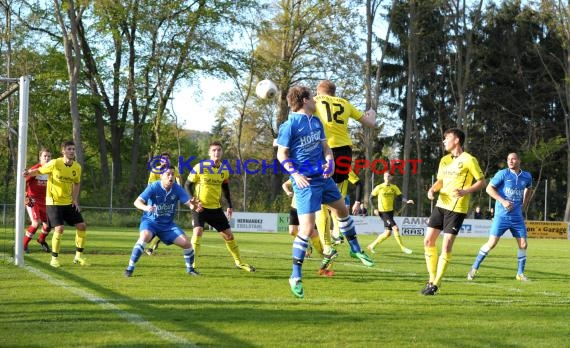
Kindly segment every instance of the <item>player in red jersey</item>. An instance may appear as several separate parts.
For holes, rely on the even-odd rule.
[[[31,221],[24,238],[24,250],[27,254],[29,251],[28,246],[31,239],[32,239],[41,223],[42,226],[42,231],[37,241],[45,252],[52,252],[45,240],[51,229],[48,224],[45,201],[47,181],[48,174],[40,174],[36,176],[30,176],[26,178],[26,197],[25,199],[27,212]],[[39,160],[40,162],[31,167],[30,170],[38,168],[45,164],[51,160],[51,153],[47,148],[42,148],[39,153]]]

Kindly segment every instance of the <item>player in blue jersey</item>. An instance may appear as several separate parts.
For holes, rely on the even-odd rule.
[[[158,236],[165,245],[175,244],[183,249],[184,260],[188,274],[195,276],[199,275],[192,266],[194,255],[194,250],[190,241],[182,229],[177,226],[173,221],[176,212],[178,200],[188,206],[191,210],[202,211],[201,205],[197,199],[191,199],[184,189],[179,184],[175,182],[175,170],[173,166],[169,166],[160,176],[160,180],[148,185],[146,189],[141,193],[134,203],[136,207],[144,212],[141,220],[139,229],[140,233],[139,238],[133,248],[129,263],[124,273],[125,277],[131,277],[134,271],[135,265],[144,251],[146,245],[154,236]]]
[[[521,163],[517,153],[510,153],[507,158],[507,162],[508,168],[500,170],[493,178],[485,190],[492,198],[496,200],[495,209],[495,213],[488,241],[481,247],[474,263],[467,276],[468,281],[474,279],[481,264],[488,254],[497,244],[502,235],[508,230],[510,230],[518,245],[518,270],[515,279],[522,281],[528,281],[528,279],[524,274],[524,270],[526,261],[527,239],[527,232],[523,213],[529,202],[532,188],[532,177],[530,173],[521,169],[520,164]]]
[[[293,242],[292,253],[293,263],[291,276],[289,280],[291,290],[296,297],[303,298],[304,294],[302,279],[302,266],[312,230],[315,224],[315,212],[321,210],[321,204],[327,204],[335,213],[338,218],[340,230],[346,238],[353,252],[368,266],[375,264],[363,253],[356,237],[355,227],[339,190],[331,177],[334,172],[334,161],[333,154],[327,143],[322,124],[318,117],[314,116],[316,109],[316,105],[309,89],[301,86],[293,86],[287,94],[287,102],[292,111],[287,121],[280,126],[277,141],[278,148],[277,157],[286,171],[291,174],[291,178],[295,195],[299,222],[299,231]]]

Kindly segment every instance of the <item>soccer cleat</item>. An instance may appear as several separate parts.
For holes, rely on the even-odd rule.
[[[240,264],[236,263],[236,268],[241,269],[248,272],[255,272],[255,268],[252,266],[246,263],[242,263]]]
[[[319,269],[318,274],[322,276],[329,277],[330,277],[334,276],[335,272],[333,270],[324,268],[326,269]]]
[[[54,257],[53,256],[50,262],[50,266],[54,267],[55,268],[59,268],[61,266],[59,262],[58,258]]]
[[[289,278],[289,282],[291,291],[297,298],[303,298],[304,296],[303,284],[301,279],[299,278]]]
[[[74,264],[79,264],[81,266],[88,266],[90,265],[87,261],[86,259],[79,257],[75,257],[73,261]]]
[[[42,250],[47,253],[51,253],[51,250],[48,244],[44,241],[45,242],[40,242],[38,238],[37,242],[41,245]]]
[[[429,296],[435,295],[436,294],[438,290],[438,286],[434,284],[430,284],[432,285],[424,292],[424,295]]]
[[[134,271],[135,270],[131,270],[127,269],[124,272],[124,276],[127,277],[131,277]]]
[[[147,255],[152,256],[154,252],[154,249],[152,248],[148,248],[145,252]]]
[[[328,255],[324,255],[320,268],[320,269],[324,269],[328,268],[332,261],[338,256],[338,252],[333,248],[331,248],[331,250],[329,254]]]
[[[413,253],[413,251],[411,249],[404,247],[400,249],[402,250],[401,251],[406,254],[408,254],[408,255]]]
[[[191,276],[200,276],[200,273],[194,268],[189,268],[188,270],[187,268],[187,273]]]
[[[434,284],[430,282],[429,281],[421,291],[421,294],[424,295],[435,295],[438,289],[437,285]]]
[[[363,252],[359,252],[355,253],[351,252],[351,257],[353,253],[354,254],[353,258],[358,258],[365,266],[370,267],[374,266],[374,263],[372,259]]]
[[[29,254],[30,252],[29,247],[28,249],[27,247],[23,249],[24,253]]]
[[[529,279],[525,276],[525,275],[521,273],[522,274],[517,274],[515,278],[517,280],[523,282],[528,282],[531,280]]]
[[[374,254],[376,253],[374,249],[375,248],[370,245],[369,246],[368,244],[367,249],[370,253]]]
[[[433,286],[433,283],[429,282],[427,282],[425,286],[421,291],[422,292],[420,293],[425,295],[428,290]]]
[[[468,273],[467,276],[467,280],[474,280],[478,272],[476,269],[472,268]]]

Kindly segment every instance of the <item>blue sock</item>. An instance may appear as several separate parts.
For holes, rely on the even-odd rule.
[[[193,248],[188,248],[190,249],[184,249],[183,251],[184,257],[184,261],[187,269],[189,272],[192,268],[192,265],[194,261],[194,259],[195,253]]]
[[[146,244],[146,243],[140,241],[136,241],[138,242],[134,245],[127,269],[127,270],[131,271],[134,270],[136,262],[137,262],[144,251]]]
[[[485,245],[481,247],[474,263],[472,266],[473,269],[479,269],[480,265],[486,257],[487,256],[489,251],[487,247]]]
[[[292,269],[292,273],[291,278],[302,278],[302,266],[308,246],[308,240],[304,239],[298,235],[297,235],[293,242],[292,253],[293,264]]]
[[[339,227],[340,231],[346,238],[350,246],[352,252],[357,253],[362,252],[362,251],[356,236],[356,232],[353,220],[350,215],[344,218],[338,218]]]
[[[518,274],[523,274],[524,272],[526,261],[526,249],[518,249],[517,258],[518,256]]]

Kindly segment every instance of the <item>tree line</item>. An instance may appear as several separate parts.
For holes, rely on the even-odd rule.
[[[0,76],[31,76],[28,163],[32,163],[42,145],[57,153],[61,141],[71,138],[77,142],[77,155],[84,168],[82,198],[83,205],[108,205],[112,182],[114,189],[113,206],[128,206],[147,181],[147,160],[165,150],[175,156],[207,158],[207,146],[211,140],[222,140],[228,160],[273,159],[276,151],[272,144],[280,124],[287,120],[288,110],[285,98],[289,86],[301,83],[314,89],[319,80],[329,79],[337,83],[337,93],[362,109],[374,108],[378,113],[377,128],[370,130],[352,127],[355,156],[369,160],[422,159],[414,175],[409,167],[395,178],[405,195],[419,203],[407,215],[427,216],[430,206],[425,193],[444,153],[441,143],[445,129],[460,126],[467,134],[466,150],[476,156],[488,179],[506,165],[507,153],[515,151],[521,156],[523,168],[532,172],[536,189],[528,218],[570,220],[569,184],[570,138],[570,31],[568,2],[559,1],[523,2],[407,0],[260,1],[182,0],[75,1],[68,0],[37,3],[18,0],[1,0]],[[192,110],[184,110],[190,118],[215,117],[216,123],[208,135],[183,129],[169,104],[176,91],[206,75],[232,82],[233,90],[218,97],[216,115],[201,115]],[[280,191],[283,175],[251,175],[235,174],[231,190],[236,209],[254,211],[285,211],[289,201]],[[17,97],[13,94],[0,103],[2,190],[1,201],[12,202],[15,192],[15,165],[17,137],[10,130],[17,122]],[[259,100],[254,93],[256,82],[268,78],[279,86],[279,95],[273,100]],[[367,194],[382,177],[369,170],[360,173]],[[473,196],[472,205],[488,206],[488,197],[482,192]],[[0,95],[9,89],[2,85]]]

